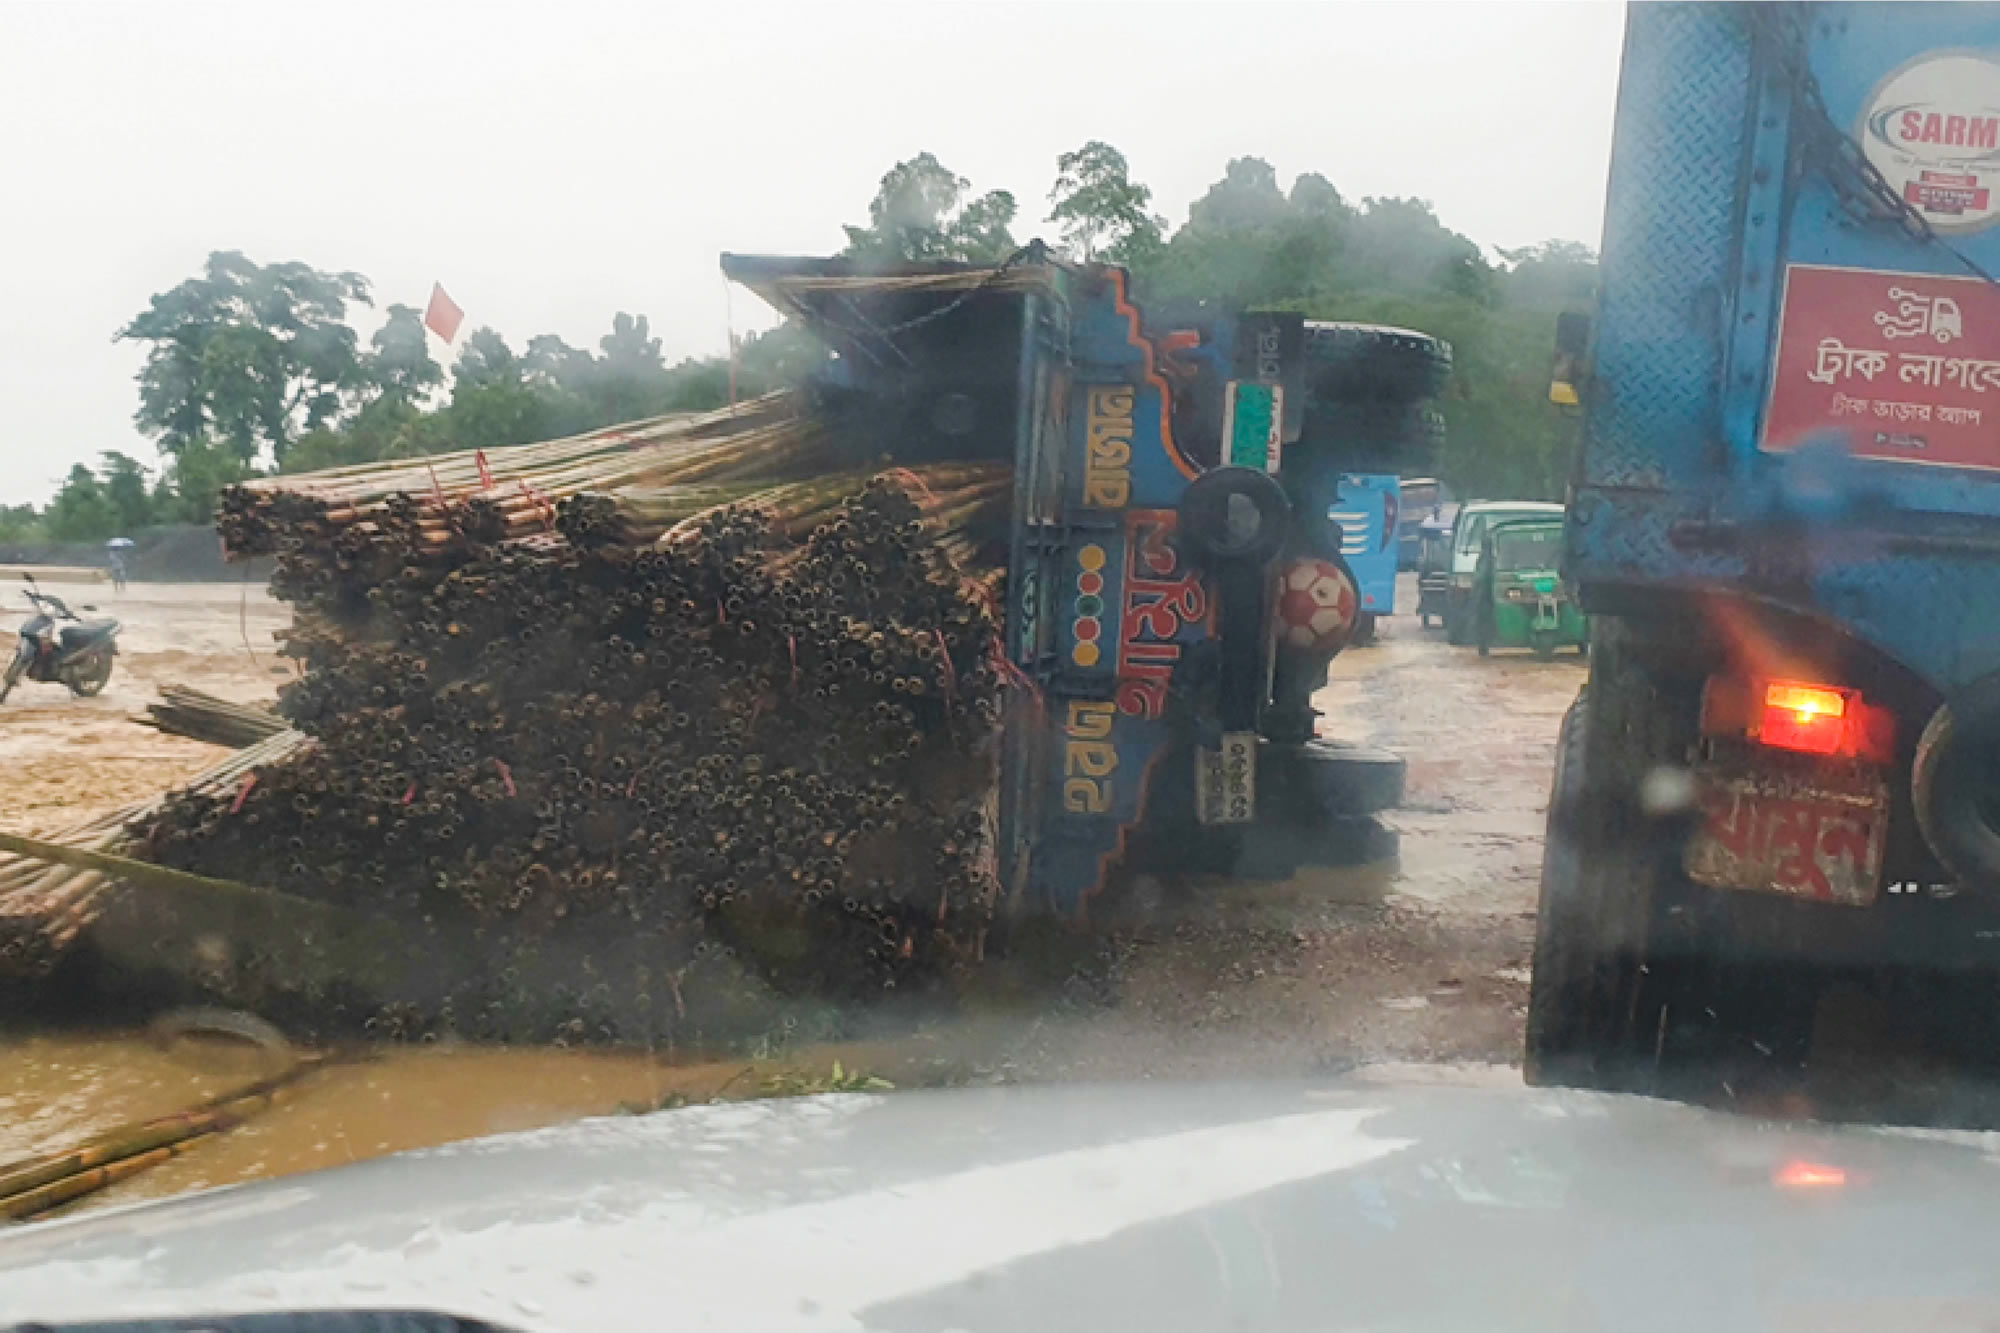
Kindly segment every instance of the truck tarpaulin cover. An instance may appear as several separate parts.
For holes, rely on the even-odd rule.
[[[2000,470],[2000,289],[1979,279],[1795,265],[1788,269],[1771,395],[1763,435],[1765,449],[1784,451],[1818,439],[1838,436],[1856,456],[1946,466]]]

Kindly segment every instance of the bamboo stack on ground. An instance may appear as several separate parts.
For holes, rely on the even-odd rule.
[[[170,684],[160,687],[161,701],[147,706],[147,715],[132,720],[161,731],[232,748],[248,747],[288,728],[268,707],[235,703],[184,685]]]
[[[38,857],[0,851],[0,977],[34,977],[48,974],[95,919],[115,883],[99,870],[55,864]],[[127,853],[135,842],[128,826],[154,818],[169,798],[163,794],[84,821],[50,835],[47,841],[86,851]],[[262,766],[277,763],[310,743],[302,733],[286,728],[229,757],[193,778],[185,790],[200,793],[238,790],[246,776]]]
[[[308,669],[281,692],[281,713],[320,742],[311,755],[266,769],[253,788],[176,797],[151,823],[145,853],[162,864],[313,897],[439,941],[428,993],[384,997],[345,1016],[376,1031],[511,1039],[690,1040],[709,961],[737,956],[780,993],[841,997],[932,984],[979,959],[997,892],[991,843],[1003,661],[997,607],[1011,480],[1005,466],[965,462],[830,472],[819,464],[820,426],[768,411],[759,426],[722,437],[686,430],[627,455],[570,452],[533,483],[539,495],[560,495],[550,531],[524,536],[471,495],[397,493],[375,472],[335,479],[368,492],[337,518],[321,478],[273,478],[238,506],[281,554],[273,589],[297,608],[284,648]]]

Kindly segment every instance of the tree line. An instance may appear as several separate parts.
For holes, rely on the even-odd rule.
[[[709,409],[743,396],[794,381],[826,355],[805,332],[789,326],[742,340],[735,354],[667,363],[644,315],[617,313],[594,351],[543,333],[517,349],[489,327],[465,338],[448,374],[432,356],[419,311],[396,303],[364,345],[349,318],[374,300],[365,276],[217,251],[198,275],[155,297],[114,336],[145,346],[135,421],[161,453],[156,470],[121,452],[106,452],[95,469],[78,464],[47,507],[0,507],[0,540],[94,540],[160,523],[207,523],[220,488],[263,471],[292,471],[542,440],[665,412]],[[1457,369],[1442,408],[1449,426],[1443,472],[1462,494],[1559,496],[1574,425],[1546,402],[1554,314],[1591,301],[1597,268],[1587,247],[1561,240],[1495,255],[1443,224],[1423,200],[1369,197],[1353,203],[1320,173],[1303,173],[1285,189],[1271,165],[1256,157],[1235,158],[1172,233],[1118,149],[1095,140],[1059,157],[1047,202],[1061,252],[1074,259],[1126,264],[1148,309],[1179,312],[1275,309],[1415,328],[1451,341]],[[999,261],[1016,251],[1017,198],[1003,189],[981,193],[928,152],[896,164],[881,179],[866,222],[845,227],[846,254],[866,261]]]

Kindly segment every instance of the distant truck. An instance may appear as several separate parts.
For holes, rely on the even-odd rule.
[[[1816,1005],[1829,981],[1894,1024],[1963,1027],[1990,1019],[2000,940],[2000,312],[2000,7],[1992,4],[1639,4],[1628,11],[1594,329],[1573,313],[1560,329],[1557,400],[1580,399],[1585,429],[1566,520],[1566,571],[1595,619],[1589,685],[1562,725],[1525,1044],[1530,1079],[1644,1088],[1683,1052],[1781,1074],[1806,1060]]]

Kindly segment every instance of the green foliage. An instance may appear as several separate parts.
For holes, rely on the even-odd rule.
[[[48,508],[46,525],[49,536],[55,541],[72,542],[103,540],[113,535],[117,518],[98,478],[84,464],[76,464]]]
[[[219,492],[225,487],[253,475],[253,470],[233,450],[205,437],[197,437],[184,443],[172,457],[161,480],[169,498],[155,505],[160,522],[206,525],[212,522]],[[161,500],[160,489],[156,488],[156,501]]]
[[[1317,318],[1389,324],[1424,331],[1453,344],[1455,373],[1441,406],[1448,425],[1444,475],[1461,494],[1558,498],[1561,494],[1578,426],[1546,401],[1556,312],[1589,306],[1594,292],[1596,260],[1587,247],[1561,240],[1501,253],[1498,267],[1468,238],[1447,228],[1421,199],[1369,198],[1354,208],[1324,176],[1302,174],[1286,195],[1268,162],[1239,157],[1190,209],[1188,220],[1151,256],[1133,265],[1145,304],[1162,311],[1287,309]]]
[[[763,1094],[768,1097],[786,1097],[820,1095],[830,1093],[855,1093],[893,1090],[895,1085],[887,1079],[858,1070],[846,1070],[839,1060],[835,1060],[828,1071],[822,1074],[803,1069],[785,1070],[769,1076],[765,1082]]]
[[[1051,218],[1059,225],[1063,246],[1074,257],[1086,262],[1097,260],[1130,265],[1150,260],[1162,244],[1165,219],[1149,212],[1151,188],[1132,182],[1124,155],[1104,141],[1093,140],[1057,159],[1057,179],[1050,192]]]
[[[970,181],[947,169],[928,151],[893,166],[882,178],[870,207],[868,227],[846,226],[847,256],[884,263],[954,261],[999,262],[1018,248],[1009,230],[1019,209],[1013,194],[1000,189],[969,200]]]
[[[111,513],[113,530],[108,536],[134,532],[156,521],[156,504],[147,484],[146,469],[134,459],[120,452],[107,451],[100,455],[99,475],[105,500]]]
[[[555,335],[537,335],[520,355],[494,329],[479,328],[466,337],[452,371],[450,397],[441,407],[428,411],[404,394],[384,390],[338,425],[305,434],[286,455],[284,471],[302,471],[473,448],[493,448],[538,441],[671,412],[714,410],[730,402],[731,365],[724,357],[689,359],[668,368],[646,318],[620,312],[595,353],[572,347]],[[739,342],[736,375],[738,398],[755,396],[796,380],[825,357],[824,349],[808,335],[789,326]]]
[[[355,332],[346,322],[350,303],[365,305],[370,301],[367,281],[356,273],[323,273],[296,261],[260,266],[237,251],[212,252],[202,275],[156,296],[115,337],[150,344],[140,377],[139,429],[157,440],[163,452],[173,455],[199,438],[220,439],[246,467],[268,453],[279,462],[299,434],[327,426],[341,414],[344,396],[367,382]]]
[[[46,526],[42,517],[31,503],[11,506],[0,505],[0,543],[13,544],[32,544],[47,540]]]
[[[429,354],[428,340],[420,312],[409,305],[395,304],[388,308],[386,322],[371,338],[371,351],[362,367],[367,382],[384,398],[392,398],[404,403],[415,403],[443,380],[442,370]]]

